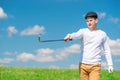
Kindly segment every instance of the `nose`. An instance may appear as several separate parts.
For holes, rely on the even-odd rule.
[[[86,23],[89,25],[91,25],[91,22],[89,21]]]

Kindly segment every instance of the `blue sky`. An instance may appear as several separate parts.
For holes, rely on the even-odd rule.
[[[101,29],[106,32],[110,39],[109,44],[111,48],[114,66],[114,69],[120,69],[120,23],[120,8],[119,10],[120,1],[118,0],[65,0],[28,0],[30,1],[24,0],[12,0],[14,1],[6,0],[0,0],[0,65],[15,66],[20,66],[41,67],[45,67],[66,68],[75,68],[77,67],[79,62],[80,46],[80,41],[78,40],[73,41],[65,43],[65,42],[40,43],[38,43],[37,38],[38,34],[41,34],[41,40],[52,39],[63,39],[66,34],[74,32],[80,29],[80,28],[84,28],[87,27],[84,17],[85,14],[90,11],[95,11],[99,14],[99,19],[98,28]],[[104,55],[102,57],[102,68],[106,68],[106,61]]]

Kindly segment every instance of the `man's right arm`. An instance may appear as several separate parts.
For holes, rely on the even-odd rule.
[[[71,34],[67,34],[64,39],[67,43],[70,39],[81,39],[83,34],[83,30],[81,28],[80,30]]]

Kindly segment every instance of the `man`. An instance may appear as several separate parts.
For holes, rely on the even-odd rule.
[[[98,16],[96,12],[88,12],[85,16],[86,23],[88,27],[88,28],[79,29],[78,31],[71,34],[67,34],[65,38],[63,39],[67,42],[71,39],[81,39],[82,42],[81,47],[80,61],[79,68],[80,76],[80,80],[100,80],[100,76],[101,64],[101,51],[105,50],[104,51],[104,52],[108,65],[108,69],[109,73],[112,73],[113,71],[113,65],[112,61],[111,52],[109,46],[107,42],[107,36],[105,32],[101,30],[100,30],[97,28]]]

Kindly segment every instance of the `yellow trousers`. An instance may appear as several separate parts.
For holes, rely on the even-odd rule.
[[[79,66],[80,80],[100,80],[100,73],[101,65],[99,64],[88,64],[80,63]]]

